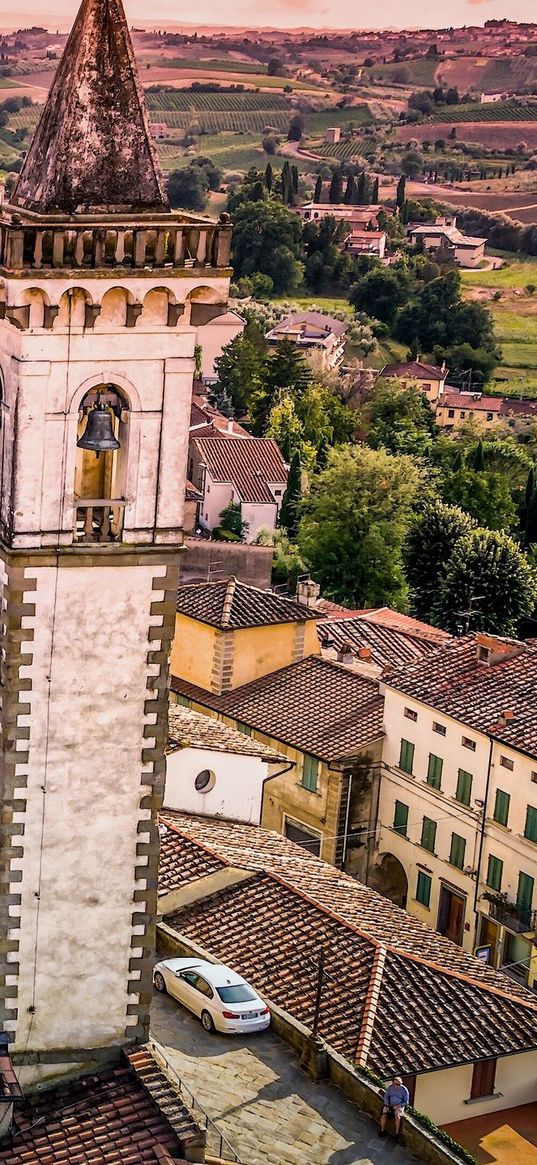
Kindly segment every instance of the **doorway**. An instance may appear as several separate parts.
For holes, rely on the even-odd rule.
[[[458,945],[462,944],[466,900],[464,896],[455,892],[443,884],[441,888],[437,930],[444,936]]]

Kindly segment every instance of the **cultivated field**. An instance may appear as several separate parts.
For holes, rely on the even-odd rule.
[[[537,259],[508,260],[502,268],[492,271],[464,272],[463,279],[467,297],[484,302],[493,314],[496,335],[502,351],[502,360],[491,388],[509,395],[525,395],[537,397],[537,295],[531,294],[526,290],[528,286],[537,286]],[[494,294],[500,292],[500,299],[494,299]]]
[[[451,125],[463,122],[479,123],[502,122],[537,122],[537,104],[522,104],[515,101],[505,101],[482,105],[475,103],[464,105],[447,107],[432,116],[430,120],[432,124],[447,122]]]
[[[400,140],[407,141],[414,138],[420,141],[434,141],[440,138],[446,140],[451,130],[455,128],[458,141],[475,142],[492,149],[501,150],[516,148],[523,141],[531,151],[537,150],[537,121],[515,122],[474,122],[470,123],[449,121],[404,126],[397,130],[397,136]]]

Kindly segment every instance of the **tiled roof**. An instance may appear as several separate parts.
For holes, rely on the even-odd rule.
[[[341,650],[347,643],[356,654],[361,648],[370,649],[372,661],[379,666],[404,664],[420,659],[437,649],[437,645],[432,641],[413,636],[398,629],[368,620],[366,616],[352,618],[328,619],[319,623],[318,628],[319,639],[323,647],[333,646],[337,650]]]
[[[252,871],[252,877],[184,908],[165,918],[168,925],[250,979],[272,1001],[308,1025],[312,1024],[319,950],[323,946],[326,958],[326,985],[321,1003],[320,1033],[338,1052],[354,1061],[360,1048],[359,1061],[386,1078],[395,1071],[410,1074],[537,1047],[537,1003],[531,992],[470,955],[380,895],[284,838],[256,827],[168,812],[163,816],[170,829],[191,845],[195,841],[209,866],[218,857],[233,867]],[[363,1010],[368,1001],[367,1025],[372,1024],[372,1039],[368,1041]],[[370,990],[374,976],[376,989],[373,999]],[[182,863],[179,847],[176,852],[180,871]]]
[[[235,630],[253,627],[304,621],[318,617],[313,610],[287,597],[246,584],[233,578],[209,583],[189,584],[179,587],[177,599],[177,611],[192,618],[218,628]]]
[[[168,752],[186,748],[199,748],[260,758],[272,763],[284,760],[284,756],[237,730],[212,717],[198,713],[176,703],[169,703],[169,737]]]
[[[30,1094],[22,1105],[15,1106],[11,1132],[0,1140],[0,1164],[5,1165],[158,1165],[157,1147],[165,1151],[172,1162],[183,1162],[185,1144],[192,1140],[202,1143],[200,1130],[181,1101],[178,1091],[161,1069],[148,1048],[142,1048],[124,1057],[120,1065]]]
[[[520,416],[524,417],[537,415],[537,400],[524,400],[508,398],[502,398],[500,412],[500,416]]]
[[[417,640],[434,643],[438,645],[449,642],[451,637],[447,632],[405,614],[396,611],[388,607],[372,608],[361,613],[368,623],[377,625],[396,630]]]
[[[342,321],[327,314],[311,311],[306,311],[286,317],[277,323],[267,335],[276,337],[283,332],[296,329],[300,325],[304,325],[304,331],[323,335],[328,332],[337,337],[342,337],[348,329],[350,321]]]
[[[477,660],[476,638],[472,636],[452,642],[423,661],[399,669],[386,680],[387,685],[437,709],[479,732],[486,733],[537,758],[537,639],[527,641],[518,655],[490,664]],[[502,714],[508,710],[513,716],[502,723]]]
[[[430,379],[443,380],[447,374],[447,370],[437,366],[433,366],[417,361],[410,362],[395,363],[384,366],[381,371],[380,376],[387,377],[405,376],[418,380],[423,379],[425,380]]]
[[[187,478],[185,485],[185,500],[196,501],[203,500],[203,495]]]
[[[441,397],[436,406],[438,408],[459,408],[481,411],[501,412],[502,402],[501,398],[480,396],[476,394],[466,393],[461,393],[451,390],[444,400]]]
[[[225,866],[226,862],[217,856],[203,850],[198,843],[171,831],[167,828],[169,820],[174,816],[174,811],[164,809],[161,815],[159,873],[158,890],[161,895],[195,881],[203,877],[217,872]]]
[[[233,419],[225,416],[207,402],[202,403],[198,400],[193,400],[191,406],[190,428],[194,436],[210,436],[221,435],[251,437],[251,434]]]
[[[197,450],[200,458],[206,465],[213,481],[232,485],[243,502],[263,503],[267,502],[277,505],[268,483],[286,486],[288,471],[276,441],[270,438],[242,437],[221,434],[210,436],[198,437],[194,431],[191,439]]]
[[[316,656],[310,656],[222,695],[207,692],[177,677],[172,677],[172,689],[199,704],[245,724],[264,735],[328,762],[336,761],[355,756],[363,749],[383,736],[383,701],[375,682],[336,663]]]

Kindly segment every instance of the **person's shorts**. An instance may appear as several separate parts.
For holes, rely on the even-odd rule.
[[[390,1113],[400,1118],[404,1115],[404,1105],[389,1106],[385,1105],[383,1107],[383,1115],[386,1115]]]

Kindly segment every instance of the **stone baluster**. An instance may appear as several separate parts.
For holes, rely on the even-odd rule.
[[[65,239],[63,229],[53,231],[52,267],[59,268],[64,265],[64,249]]]
[[[75,265],[79,267],[83,266],[84,260],[84,254],[85,250],[84,245],[84,231],[77,231],[74,256]]]
[[[218,268],[228,267],[230,262],[232,228],[229,216],[226,212],[222,212],[217,230],[217,235],[215,247],[214,265]]]
[[[185,240],[183,228],[178,228],[175,233],[174,248],[174,266],[178,267],[182,267],[184,263]]]
[[[8,268],[15,270],[20,270],[23,268],[24,252],[24,232],[21,228],[9,231],[9,241],[7,263]]]
[[[213,266],[213,252],[216,233],[216,227],[211,227],[206,229],[205,236],[206,242],[204,260],[205,266],[209,267]]]
[[[134,266],[137,268],[141,268],[145,266],[147,239],[147,231],[143,230],[136,230],[134,236]]]
[[[167,240],[167,231],[163,229],[159,229],[156,234],[155,255],[154,263],[155,267],[163,267],[165,263]]]
[[[38,269],[42,268],[43,248],[43,230],[37,230],[35,237],[33,261],[33,268]]]
[[[115,251],[115,261],[116,265],[122,266],[125,258],[125,237],[126,233],[125,230],[118,230]]]
[[[106,232],[101,229],[95,229],[93,235],[93,248],[92,263],[95,268],[102,268],[105,264],[105,256]]]

